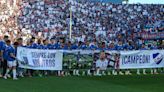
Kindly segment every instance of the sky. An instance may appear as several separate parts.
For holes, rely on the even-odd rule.
[[[164,0],[129,0],[129,3],[138,3],[151,4],[164,4]]]

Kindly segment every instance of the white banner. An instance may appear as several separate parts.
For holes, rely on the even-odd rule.
[[[120,69],[127,69],[142,68],[157,68],[164,67],[164,50],[139,50],[137,51],[122,51],[120,52],[121,56],[120,57],[120,61],[119,63]]]
[[[62,70],[62,69],[63,53],[61,51],[53,50],[46,50],[34,49],[30,49],[22,47],[18,47],[17,52],[17,57],[19,65],[19,67],[24,68],[38,70]]]

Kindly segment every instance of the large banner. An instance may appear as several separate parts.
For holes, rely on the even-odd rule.
[[[99,56],[101,51],[97,50],[72,50],[73,51],[69,50],[64,50],[63,53],[63,69],[68,70],[77,69],[81,69],[83,70],[88,69],[95,70],[96,66],[96,61],[101,57]],[[106,57],[106,58],[108,61],[108,65],[107,69],[112,68],[112,69],[117,68],[115,63],[119,62],[119,59],[115,58],[119,55],[117,51],[105,51]]]
[[[51,50],[46,50],[34,49],[30,49],[22,47],[18,47],[17,52],[17,57],[19,65],[19,67],[24,68],[38,70],[62,70],[62,66],[63,54],[61,51]]]
[[[63,70],[82,69],[95,69],[95,63],[100,57],[100,51],[96,50],[92,51],[93,50],[48,50],[32,49],[21,47],[19,47],[17,51],[17,57],[19,62],[19,67],[24,68],[38,70]],[[157,68],[164,67],[164,50],[138,50],[136,51],[120,51],[122,52],[114,51],[105,51],[106,57],[106,58],[108,61],[108,65],[107,69],[126,69],[145,68]]]
[[[143,39],[164,39],[164,32],[152,33],[148,33],[142,32],[138,34],[135,34],[135,37],[139,37]]]
[[[121,51],[120,53],[121,57],[120,55],[120,61],[119,66],[120,64],[120,69],[127,69],[142,68],[157,68],[164,67],[164,50],[140,50],[136,51]]]
[[[93,64],[93,51],[89,50],[84,51],[86,50],[64,50],[63,53],[63,69],[67,70],[70,69],[68,70],[77,69],[88,69],[92,68]]]

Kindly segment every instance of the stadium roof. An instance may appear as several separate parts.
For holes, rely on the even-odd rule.
[[[128,4],[129,2],[131,4],[135,3],[148,4],[164,4],[164,0],[129,0]]]
[[[93,2],[98,2],[111,3],[122,3],[123,0],[88,0],[86,1]],[[81,1],[83,0],[79,0],[77,1]]]

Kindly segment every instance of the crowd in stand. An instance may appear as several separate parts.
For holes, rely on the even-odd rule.
[[[6,16],[0,16],[6,18],[0,18],[2,23],[0,24],[1,28],[1,35],[6,34],[11,36],[11,38],[21,37],[27,42],[30,37],[34,37],[38,39],[47,40],[54,39],[57,43],[60,39],[64,40],[63,46],[69,44],[78,46],[80,44],[86,47],[82,49],[87,49],[93,45],[97,48],[113,50],[125,50],[144,49],[159,49],[163,49],[163,44],[162,39],[145,40],[141,38],[136,36],[137,34],[142,33],[154,33],[163,32],[164,28],[164,19],[163,15],[164,9],[164,5],[158,5],[136,4],[117,4],[105,3],[83,2],[78,2],[75,0],[56,0],[22,0],[14,7],[17,7],[11,10],[4,10],[9,8],[4,8],[3,12],[0,14]],[[72,40],[69,39],[70,16],[71,16],[72,32]],[[4,15],[8,13],[10,15]],[[61,47],[57,49],[63,49]],[[5,3],[4,6],[5,7]]]
[[[11,37],[13,39],[11,40],[18,38],[16,37],[21,37],[23,34],[22,30],[19,29],[17,22],[17,17],[19,16],[20,12],[20,7],[18,2],[21,0],[0,0],[0,38],[2,39],[4,35],[7,35]]]

